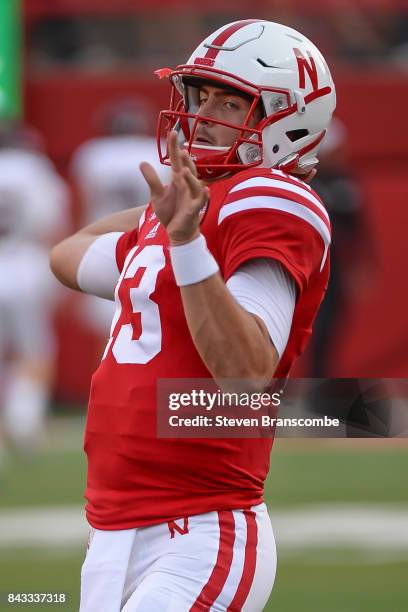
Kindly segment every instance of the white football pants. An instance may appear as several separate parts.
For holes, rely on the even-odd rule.
[[[81,601],[80,612],[165,612],[261,612],[266,604],[274,583],[276,568],[276,549],[272,527],[265,503],[246,510],[223,510],[189,517],[150,527],[113,531],[91,530],[89,548],[81,571]]]

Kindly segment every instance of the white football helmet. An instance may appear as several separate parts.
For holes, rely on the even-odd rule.
[[[276,167],[286,171],[307,174],[318,162],[316,155],[336,105],[335,87],[326,61],[313,43],[297,31],[284,25],[262,20],[250,19],[225,25],[209,36],[198,46],[185,65],[180,65],[174,70],[165,68],[156,72],[161,77],[169,77],[172,85],[170,109],[160,112],[158,128],[158,141],[172,129],[178,132],[180,142],[190,153],[202,178],[212,179],[253,166]],[[220,87],[232,88],[250,97],[252,103],[244,123],[238,126],[198,115],[198,87],[200,79]],[[232,146],[220,147],[194,142],[199,121],[217,123],[240,130],[239,136]],[[248,126],[259,103],[264,117],[253,128]],[[159,155],[162,163],[169,164],[168,151],[162,151],[159,143]]]

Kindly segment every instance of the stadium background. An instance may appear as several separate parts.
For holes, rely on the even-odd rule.
[[[180,0],[139,2],[134,0],[25,0],[21,13],[21,39],[16,29],[13,41],[20,40],[23,59],[23,119],[42,134],[48,154],[66,179],[72,151],[94,134],[93,114],[100,105],[119,97],[143,94],[157,111],[168,103],[168,88],[152,74],[157,67],[180,64],[203,36],[223,23],[241,18],[259,16],[289,24],[312,38],[325,54],[332,69],[338,92],[338,116],[348,128],[350,163],[364,193],[367,222],[374,240],[375,273],[360,282],[330,339],[330,376],[407,378],[408,363],[407,291],[405,287],[407,252],[405,233],[408,225],[406,166],[408,156],[406,109],[408,105],[408,15],[405,2],[394,0],[315,0],[307,5],[299,0],[274,1],[270,0],[208,0],[204,5]],[[325,441],[279,440],[274,448],[267,495],[271,512],[282,527],[281,560],[276,588],[268,610],[319,612],[401,611],[407,609],[408,530],[407,447],[404,441]],[[75,298],[69,297],[59,308],[56,321],[60,343],[50,434],[45,447],[28,461],[21,457],[13,457],[0,468],[0,532],[0,591],[66,591],[71,599],[65,608],[74,611],[78,595],[78,577],[84,543],[77,512],[81,504],[84,481],[84,460],[81,453],[83,415],[90,375],[95,365],[95,339],[75,316]],[[296,525],[305,525],[296,542],[288,538],[291,514]],[[72,211],[74,224],[79,222],[80,202],[72,187]],[[321,533],[308,522],[309,513],[321,518]],[[5,114],[18,113],[18,95]],[[3,5],[19,6],[17,0],[2,0]],[[307,368],[307,358],[299,367],[300,374]],[[1,599],[0,609],[11,609]],[[402,533],[398,538],[389,526]]]
[[[181,0],[144,2],[95,0],[47,2],[32,0],[25,3],[25,113],[28,122],[39,129],[44,136],[49,153],[62,173],[66,172],[70,157],[79,144],[93,135],[94,126],[92,120],[96,108],[110,99],[137,94],[147,96],[157,112],[168,104],[168,87],[153,74],[154,69],[183,62],[198,40],[208,32],[225,22],[255,14],[290,23],[311,37],[326,55],[332,69],[338,93],[337,115],[349,129],[350,162],[362,188],[366,202],[365,211],[370,230],[375,239],[376,272],[356,290],[330,341],[333,348],[330,363],[330,375],[340,377],[405,377],[408,372],[408,328],[405,314],[408,308],[408,297],[401,284],[405,271],[406,248],[405,229],[408,223],[406,171],[407,143],[403,137],[408,99],[406,46],[408,37],[408,26],[403,3],[389,0],[331,1],[316,0],[305,7],[303,2],[208,1],[199,11],[195,3]],[[85,350],[75,357],[80,360],[74,372],[68,363],[83,330],[78,330],[79,338],[70,331],[69,338],[65,336],[60,355],[59,388],[65,395],[87,392],[90,369],[89,356]],[[378,40],[370,40],[369,27],[379,30]],[[69,328],[65,317],[61,332]]]

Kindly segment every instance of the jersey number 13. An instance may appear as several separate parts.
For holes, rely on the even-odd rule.
[[[161,351],[162,337],[159,307],[150,297],[155,290],[158,274],[165,266],[165,257],[162,245],[150,245],[145,247],[132,259],[139,247],[135,247],[127,256],[122,273],[115,291],[116,309],[111,328],[111,337],[104,352],[103,359],[107,355],[110,348],[117,363],[124,364],[145,364],[153,358]],[[115,338],[114,334],[118,321],[123,311],[123,307],[119,295],[119,288],[121,284],[134,277],[141,268],[144,269],[138,286],[129,288],[132,311],[129,318],[135,314],[140,313],[141,333],[138,339],[133,339],[134,330],[131,320],[121,325]]]

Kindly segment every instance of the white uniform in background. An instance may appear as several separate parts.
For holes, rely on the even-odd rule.
[[[165,182],[170,175],[169,168],[160,164],[158,156],[156,139],[143,136],[113,136],[90,140],[79,147],[73,157],[71,166],[72,174],[83,196],[83,220],[84,224],[93,222],[107,215],[135,206],[148,204],[149,196],[149,189],[139,169],[140,162],[147,161],[155,167],[161,180]]]
[[[0,149],[0,197],[9,196],[15,201],[21,202],[21,210],[18,226],[13,229],[14,233],[40,243],[47,244],[56,240],[62,234],[66,234],[70,227],[69,196],[68,189],[64,181],[56,171],[54,165],[46,156],[19,149],[6,148],[8,149]]]
[[[13,444],[20,449],[32,448],[39,445],[44,428],[55,349],[52,321],[52,314],[57,294],[60,290],[49,269],[49,245],[70,228],[68,188],[48,159],[44,156],[17,149],[0,149],[0,415],[4,432]]]
[[[49,362],[54,358],[55,344],[52,329],[52,308],[55,296],[55,286],[50,275],[47,250],[39,246],[24,241],[0,239],[0,362],[8,354],[11,358],[0,367],[2,379],[0,401],[3,405],[3,426],[9,438],[18,446],[36,444],[42,433],[49,394],[49,385],[37,377],[29,375],[30,365],[38,361]]]
[[[149,200],[149,189],[139,169],[140,162],[146,161],[153,165],[162,181],[166,183],[170,175],[170,169],[160,164],[156,139],[145,136],[123,135],[96,138],[82,144],[74,155],[71,164],[71,173],[82,195],[83,216],[81,227],[113,213],[130,208],[147,204]],[[108,333],[113,314],[113,306],[112,302],[91,296],[84,296],[82,313],[87,327],[106,337]]]

